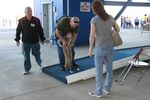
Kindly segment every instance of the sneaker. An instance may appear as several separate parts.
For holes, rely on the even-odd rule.
[[[109,95],[111,93],[105,90],[101,90],[103,91],[105,95]]]
[[[73,65],[75,68],[76,69],[79,71],[80,69],[79,64],[78,66],[75,62]]]
[[[61,71],[65,71],[65,67],[63,66],[61,66],[60,69]]]
[[[70,69],[69,72],[71,75],[73,72],[73,70]]]
[[[78,66],[75,62],[73,65],[75,67],[79,67],[79,64]]]
[[[94,96],[100,98],[104,96],[102,95],[96,95],[95,92],[91,91],[89,93],[90,96]]]
[[[31,73],[28,71],[24,71],[23,74],[25,75],[29,75]]]
[[[38,64],[38,65],[42,71],[43,66],[41,65],[43,64]]]

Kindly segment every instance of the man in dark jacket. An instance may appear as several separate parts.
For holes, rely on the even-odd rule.
[[[19,20],[18,27],[17,25],[16,32],[16,36],[15,40],[17,44],[18,47],[20,44],[20,38],[22,38],[22,51],[24,58],[24,71],[25,69],[24,75],[26,75],[30,74],[31,65],[30,58],[30,53],[32,50],[32,55],[34,55],[37,63],[41,68],[43,66],[41,65],[42,61],[40,55],[40,46],[39,42],[40,40],[43,44],[45,39],[42,27],[39,19],[33,16],[32,15],[32,11],[31,7],[26,7],[25,10],[25,17],[24,17],[20,19]]]
[[[78,67],[78,66],[74,61],[74,57],[75,53],[74,48],[74,44],[76,40],[77,36],[78,29],[79,23],[79,18],[77,17],[71,17],[73,18],[68,17],[64,17],[60,19],[56,27],[56,31],[55,32],[57,39],[59,39],[59,40],[62,44],[61,43],[62,47],[60,45],[59,45],[57,41],[58,54],[59,58],[59,59],[61,70],[62,70],[66,69],[64,67],[65,63],[65,59],[63,51],[62,46],[63,47],[67,46],[67,41],[63,38],[66,37],[68,33],[71,33],[73,35],[72,44],[72,49],[71,47],[72,51],[72,64],[74,67]]]

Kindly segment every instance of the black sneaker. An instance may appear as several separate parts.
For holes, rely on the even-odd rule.
[[[75,67],[79,67],[79,64],[78,66],[75,62],[73,65]]]
[[[24,71],[23,74],[25,75],[29,75],[31,73],[28,71]]]
[[[78,65],[74,63],[73,65],[76,70],[77,68],[78,72],[80,70],[79,65]]]
[[[42,64],[38,64],[38,65],[40,68],[41,71],[43,67]]]
[[[60,69],[61,71],[65,71],[65,67],[63,66],[61,66]]]

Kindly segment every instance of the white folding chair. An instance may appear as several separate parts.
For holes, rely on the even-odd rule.
[[[129,61],[129,64],[126,66],[125,67],[122,72],[121,72],[116,80],[116,82],[119,82],[121,86],[123,83],[124,85],[124,82],[126,78],[129,73],[129,72],[133,74],[135,73],[130,72],[133,67],[134,65],[134,67],[138,67],[139,68],[141,73],[139,73],[141,74],[137,76],[136,74],[137,78],[138,76],[138,80],[136,85],[138,85],[138,84],[143,77],[146,72],[147,68],[150,68],[150,62],[147,63],[147,62],[140,61],[142,60],[138,57],[141,56],[145,56],[148,60],[150,57],[150,48],[146,47],[144,48],[140,48],[136,55],[133,57],[132,61]]]

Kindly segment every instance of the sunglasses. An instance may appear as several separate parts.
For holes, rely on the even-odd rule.
[[[81,23],[78,21],[74,21],[74,23]]]

